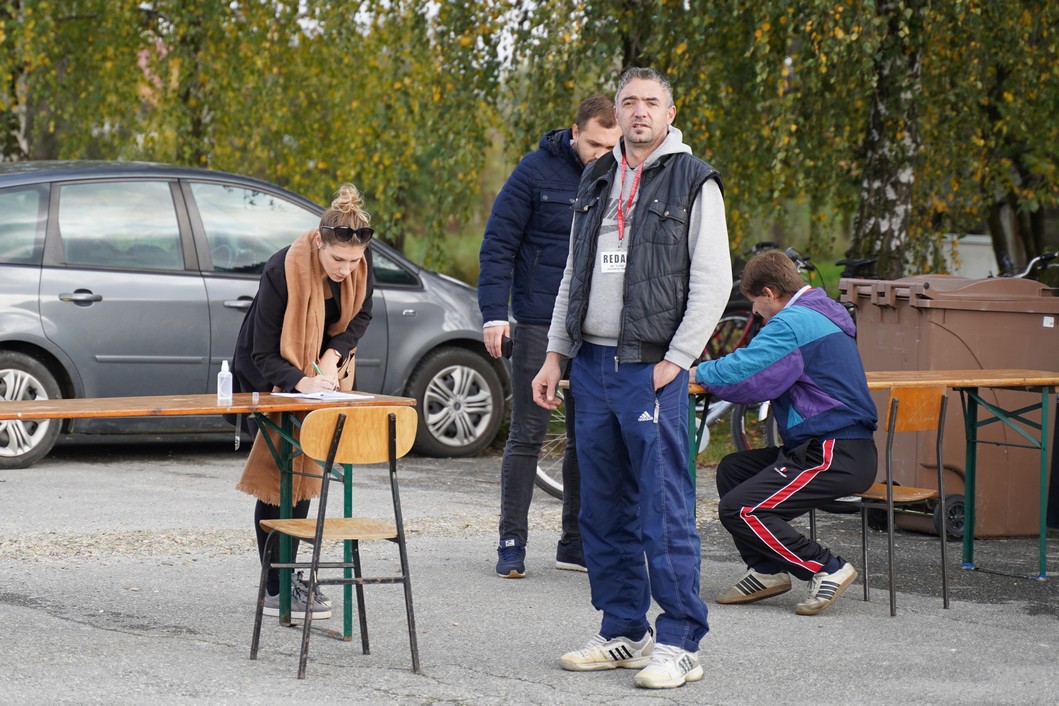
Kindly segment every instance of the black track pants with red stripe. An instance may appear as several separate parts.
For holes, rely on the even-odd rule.
[[[800,579],[808,580],[834,557],[829,549],[804,536],[789,524],[791,520],[844,496],[867,490],[874,480],[877,466],[877,452],[873,439],[814,439],[797,447],[773,447],[726,455],[717,468],[717,484],[720,497],[719,516],[722,523],[733,536],[736,546],[747,566],[762,573],[788,572]]]

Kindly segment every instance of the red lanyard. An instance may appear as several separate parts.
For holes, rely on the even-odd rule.
[[[621,172],[622,170],[621,184],[617,206],[617,223],[619,244],[623,241],[625,216],[622,205],[623,201],[622,196],[627,165],[626,157],[623,155],[621,163]],[[626,212],[631,211],[633,201],[637,192],[643,166],[642,162],[636,170],[634,179],[625,209]]]

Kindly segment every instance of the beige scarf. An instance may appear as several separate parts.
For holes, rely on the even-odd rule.
[[[314,375],[313,363],[317,361],[323,343],[327,278],[314,243],[317,228],[303,234],[291,245],[285,258],[285,272],[288,296],[280,338],[280,354],[289,362],[308,376]],[[269,504],[280,505],[279,470],[265,440],[258,433],[237,488]],[[340,315],[338,320],[327,329],[327,335],[334,336],[345,330],[354,316],[360,311],[365,300],[368,275],[368,262],[364,257],[353,272],[340,285]],[[296,474],[293,478],[293,502],[318,496],[320,491],[320,479]],[[340,365],[338,370],[339,390],[352,390],[354,380],[355,350]],[[320,473],[311,461],[299,455],[294,462],[294,472],[299,473]],[[279,434],[268,431],[274,445],[279,448]],[[275,414],[269,417],[278,424],[281,415]]]

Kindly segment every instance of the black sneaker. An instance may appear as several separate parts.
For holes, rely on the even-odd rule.
[[[525,546],[516,538],[511,537],[502,539],[498,548],[498,561],[496,567],[496,571],[499,576],[505,578],[521,578],[525,576]]]
[[[588,572],[584,559],[582,546],[580,542],[565,542],[561,541],[557,544],[556,561],[556,569],[584,572]]]

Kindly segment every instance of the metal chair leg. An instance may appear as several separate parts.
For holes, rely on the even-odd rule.
[[[250,657],[251,660],[256,660],[259,648],[263,614],[263,606],[268,574],[271,567],[271,550],[274,545],[274,538],[279,536],[277,532],[270,532],[266,539],[262,560],[262,564],[257,601],[257,607],[253,632]]]
[[[391,413],[389,421],[391,434],[390,439],[390,466],[391,494],[394,510],[397,533],[396,541],[398,545],[405,594],[406,610],[409,632],[410,647],[414,673],[421,674],[420,668],[416,630],[415,626],[407,551],[405,539],[403,517],[396,473],[397,469],[395,448],[396,438],[396,416]]]
[[[947,528],[945,525],[946,511],[946,507],[944,495],[940,497],[940,510],[943,520],[939,538],[941,543],[941,561],[942,565],[941,570],[942,578],[943,608],[947,610],[950,606],[948,587],[947,558]]]
[[[895,519],[894,516],[894,509],[891,498],[887,505],[887,509],[888,525],[887,529],[888,535],[888,557],[889,579],[890,605],[890,613],[892,617],[897,615],[896,606],[896,584],[894,554],[895,553],[894,530]]]
[[[870,600],[869,591],[869,564],[867,544],[867,509],[862,500],[860,511],[861,521],[862,544],[863,590],[865,603]]]
[[[365,600],[363,584],[358,582],[355,586],[358,610],[358,618],[362,642],[362,652],[366,655],[370,653]],[[361,560],[359,550],[359,542],[355,540],[352,543],[352,551],[354,567],[354,576],[357,580],[362,578]]]
[[[413,665],[413,673],[421,674],[412,597],[412,593],[406,547],[403,537],[399,537],[398,543],[405,599],[411,656]]]
[[[939,415],[938,431],[936,437],[936,451],[938,474],[938,490],[940,510],[942,520],[939,535],[941,546],[943,608],[948,610],[949,606],[947,563],[947,511],[944,484],[943,442],[942,437],[947,408],[947,396],[943,396]]]

